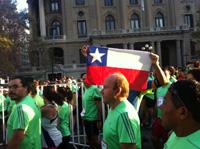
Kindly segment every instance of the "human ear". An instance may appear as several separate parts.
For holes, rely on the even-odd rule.
[[[122,91],[121,87],[119,87],[115,89],[114,94],[115,92],[115,97],[119,97],[121,94],[121,89]]]
[[[180,107],[179,110],[180,119],[183,120],[187,118],[189,114],[189,113],[188,109],[184,106],[182,107]]]

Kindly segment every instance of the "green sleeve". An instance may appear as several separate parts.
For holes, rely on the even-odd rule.
[[[29,120],[28,116],[24,110],[23,109],[21,105],[19,106],[17,106],[13,112],[14,112],[13,128],[14,129],[22,129],[26,130],[28,128]]]
[[[131,121],[128,116],[128,115],[127,111],[126,113],[123,113],[120,115],[117,123],[121,125],[118,125],[117,128],[117,133],[119,137],[119,142],[122,143],[136,143],[135,138],[135,134],[134,129],[138,127],[136,126],[134,126],[134,122]]]
[[[95,98],[99,98],[100,100],[102,96],[101,95],[100,88],[96,87],[94,88],[93,97]]]

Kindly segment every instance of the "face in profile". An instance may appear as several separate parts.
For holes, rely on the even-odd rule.
[[[169,92],[168,91],[166,95],[163,103],[160,107],[162,111],[162,124],[165,128],[170,129],[171,129],[175,126],[178,116],[177,109],[172,101],[173,99],[173,97],[171,93]]]
[[[114,78],[110,76],[111,77],[106,78],[104,82],[103,89],[102,88],[101,93],[103,98],[103,102],[106,104],[109,104],[114,98],[115,94],[113,86],[114,84]]]

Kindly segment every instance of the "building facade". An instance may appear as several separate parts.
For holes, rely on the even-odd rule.
[[[134,50],[140,50],[147,44],[151,45],[153,49],[160,57],[160,63],[164,66],[168,65],[183,66],[189,61],[197,55],[198,45],[191,37],[191,33],[197,29],[196,25],[199,17],[197,12],[200,7],[200,0],[28,0],[30,17],[30,23],[32,39],[31,48],[31,57],[32,65],[39,69],[43,70],[47,73],[55,73],[57,72],[68,73],[84,71],[85,58],[80,54],[80,47],[86,44],[92,44],[96,45]]]

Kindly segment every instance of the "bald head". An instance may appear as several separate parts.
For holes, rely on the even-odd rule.
[[[129,91],[129,84],[126,78],[123,74],[119,73],[115,73],[113,74],[109,76],[108,75],[108,80],[109,78],[112,82],[114,91],[116,89],[118,89],[120,88],[121,90],[120,97],[128,97]]]

